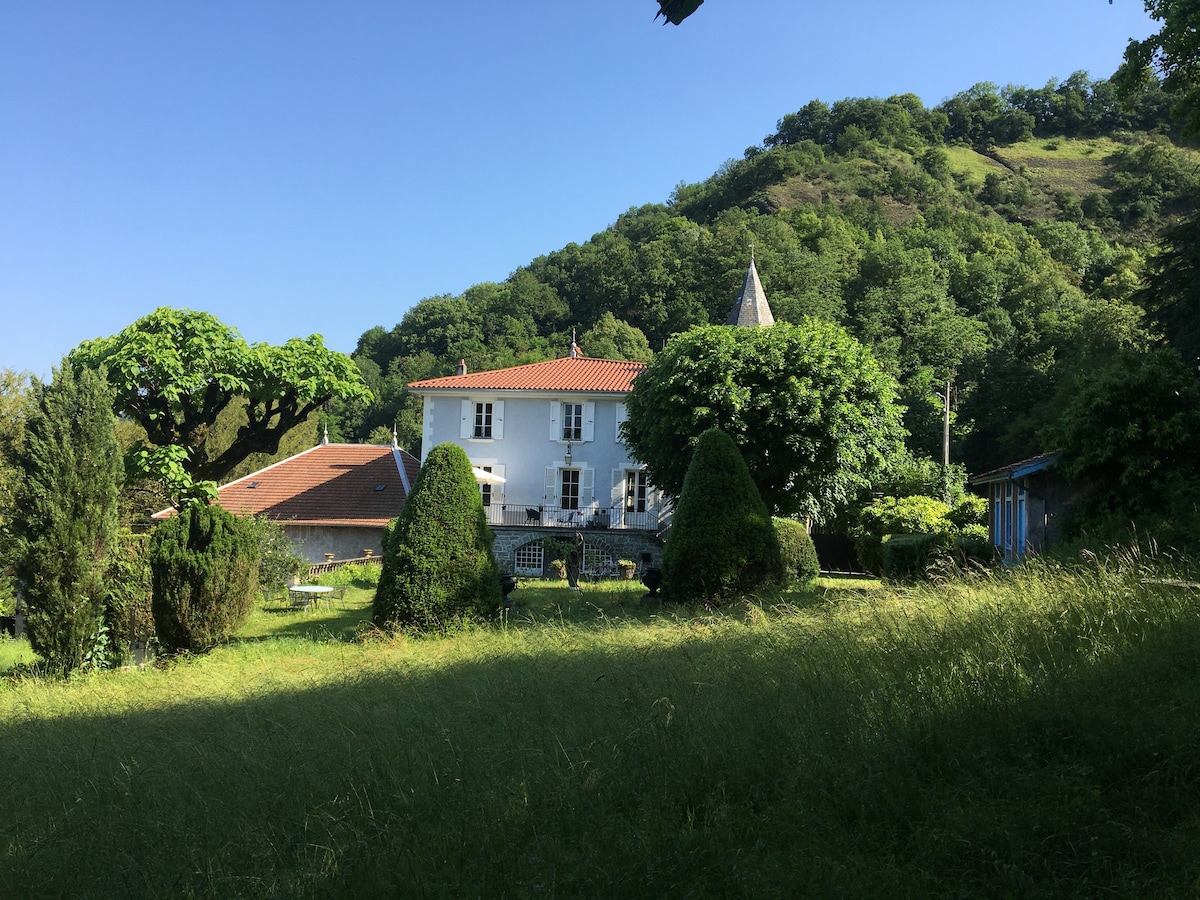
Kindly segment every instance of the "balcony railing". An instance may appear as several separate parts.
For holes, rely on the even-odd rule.
[[[489,525],[584,529],[617,529],[659,531],[668,524],[668,516],[665,509],[629,510],[622,505],[604,506],[594,504],[576,509],[565,509],[560,506],[541,503],[525,504],[507,503],[493,503],[484,507]]]

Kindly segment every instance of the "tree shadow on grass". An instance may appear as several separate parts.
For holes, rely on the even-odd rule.
[[[855,640],[816,642],[806,630],[727,628],[663,641],[623,643],[576,632],[514,647],[500,635],[458,634],[415,647],[405,640],[319,657],[297,682],[230,693],[224,672],[209,699],[142,707],[136,673],[106,675],[100,702],[85,679],[76,701],[55,716],[0,698],[0,770],[31,774],[0,799],[0,849],[6,895],[27,897],[288,896],[899,896],[1186,896],[1200,872],[1190,837],[1200,831],[1200,767],[1195,766],[1196,726],[1182,711],[1200,704],[1199,624],[1148,630],[1119,657],[1089,658],[1084,645],[1039,692],[984,682],[941,703],[938,686],[958,683],[936,661],[991,651],[935,634],[921,682]]]

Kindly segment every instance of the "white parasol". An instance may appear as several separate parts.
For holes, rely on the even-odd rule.
[[[498,484],[504,483],[506,479],[499,475],[476,466],[472,466],[472,470],[475,478],[479,483]]]

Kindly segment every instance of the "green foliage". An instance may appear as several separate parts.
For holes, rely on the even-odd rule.
[[[261,516],[253,520],[257,526],[260,562],[257,579],[258,586],[264,593],[269,595],[282,590],[295,578],[307,573],[311,566],[310,562],[295,549],[282,524]]]
[[[151,535],[147,533],[135,533],[123,528],[117,535],[118,539],[110,558],[107,576],[109,595],[104,617],[104,621],[116,655],[125,658],[134,642],[150,643],[155,637],[152,595],[153,591],[150,564],[150,549]]]
[[[987,504],[984,498],[974,495],[964,495],[954,507],[929,496],[914,495],[900,498],[886,497],[875,501],[860,512],[857,524],[851,530],[860,563],[869,570],[890,578],[908,578],[922,576],[939,566],[952,565],[962,567],[971,564],[990,564],[993,554],[985,524]]]
[[[1123,65],[1113,78],[1118,90],[1126,99],[1144,90],[1159,73],[1162,77],[1162,90],[1173,100],[1172,115],[1182,121],[1184,134],[1193,137],[1200,136],[1200,39],[1197,28],[1198,11],[1194,0],[1144,0],[1145,9],[1153,18],[1163,23],[1159,32],[1141,41],[1131,39],[1126,48]]]
[[[108,599],[105,575],[117,533],[117,495],[121,469],[110,395],[101,375],[90,371],[76,374],[65,364],[48,385],[33,380],[25,410],[25,436],[16,458],[22,476],[12,529],[17,545],[16,575],[24,587],[29,639],[33,650],[53,669],[66,675],[82,665],[93,647]]]
[[[611,312],[605,312],[591,329],[583,334],[579,342],[582,351],[587,357],[647,362],[653,355],[645,335],[638,329],[616,319]]]
[[[260,526],[252,519],[241,518],[215,505],[190,504],[155,529],[151,544],[151,563],[154,619],[159,643],[167,652],[203,652],[228,639],[252,612],[257,594]]]
[[[1145,354],[1121,353],[1108,365],[1084,379],[1056,426],[1048,431],[1046,440],[1063,451],[1059,464],[1069,478],[1089,487],[1082,501],[1084,515],[1117,514],[1130,518],[1188,513],[1200,504],[1200,474],[1195,461],[1200,458],[1200,382],[1172,349],[1161,349]]]
[[[885,497],[870,504],[860,512],[857,524],[851,531],[859,561],[869,572],[884,572],[882,547],[886,535],[944,535],[952,533],[955,529],[949,518],[950,509],[944,502],[928,496],[915,495],[901,498]]]
[[[383,540],[383,566],[376,591],[372,618],[377,627],[391,630],[408,629],[419,631],[444,630],[459,622],[489,616],[501,606],[499,571],[492,554],[493,535],[487,524],[478,488],[467,456],[459,446],[441,443],[429,452],[400,516],[388,524]]]
[[[881,371],[872,354],[839,327],[809,319],[800,325],[778,324],[770,328],[703,327],[693,329],[669,342],[638,378],[626,402],[629,417],[622,430],[633,455],[646,464],[652,482],[675,496],[681,494],[694,446],[702,432],[717,427],[732,437],[747,461],[753,482],[769,507],[779,514],[829,517],[867,487],[886,459],[898,449],[902,432],[893,381]]]
[[[142,471],[168,484],[180,503],[190,498],[212,499],[202,483],[220,481],[251,453],[276,453],[282,436],[332,399],[366,402],[371,395],[357,366],[347,357],[325,349],[320,335],[292,339],[281,345],[247,344],[236,330],[207,313],[161,307],[114,336],[83,342],[67,357],[74,368],[104,369],[116,393],[115,410],[144,427],[150,445],[134,452]],[[218,417],[236,401],[245,401],[245,418],[228,445],[218,451],[208,440]]]
[[[731,437],[715,427],[700,435],[678,499],[662,559],[663,597],[674,602],[717,606],[777,582],[784,576],[778,538],[768,509],[759,494],[745,462]]]
[[[9,526],[15,507],[15,498],[20,479],[20,469],[17,463],[17,454],[24,441],[25,429],[25,409],[30,386],[28,373],[15,371],[5,367],[0,367],[0,533]],[[12,553],[15,548],[15,541],[0,541],[0,567],[5,569],[16,561]]]
[[[948,542],[946,534],[920,533],[884,534],[880,547],[880,573],[886,577],[897,580],[919,578],[925,573],[929,561],[937,551],[945,548]]]
[[[820,565],[813,541],[804,525],[792,519],[774,518],[773,525],[780,548],[781,558],[786,578],[791,585],[801,587],[807,586],[820,575]]]

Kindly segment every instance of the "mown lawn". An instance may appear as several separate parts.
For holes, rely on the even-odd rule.
[[[387,638],[364,627],[370,592],[353,588],[339,608],[298,613],[259,612],[236,641],[205,656],[58,682],[12,673],[0,682],[0,767],[21,776],[0,801],[0,897],[897,896],[1196,896],[1200,876],[1200,595],[1139,559],[1071,568],[1029,566],[991,578],[903,589],[866,582],[824,582],[813,590],[709,612],[642,604],[639,585],[525,585],[515,610],[493,626],[431,638]]]

